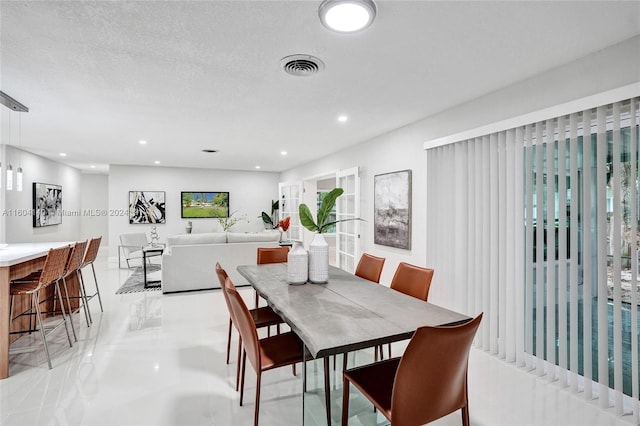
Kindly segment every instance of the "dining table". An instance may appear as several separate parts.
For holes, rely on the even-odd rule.
[[[287,264],[241,265],[236,269],[251,285],[273,310],[277,312],[302,341],[307,352],[315,359],[324,359],[325,405],[327,424],[331,424],[331,410],[329,396],[328,357],[393,342],[410,339],[417,328],[424,326],[437,326],[456,325],[469,321],[471,317],[410,296],[359,277],[337,267],[329,266],[329,282],[322,284],[307,283],[300,285],[289,284],[287,280]]]
[[[11,322],[9,317],[10,303],[10,285],[11,281],[28,275],[32,272],[40,270],[44,264],[47,255],[50,249],[72,244],[74,242],[37,242],[35,243],[12,243],[0,245],[0,360],[0,379],[6,379],[9,375],[9,351]]]

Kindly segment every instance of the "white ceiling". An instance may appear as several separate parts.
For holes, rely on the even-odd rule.
[[[340,150],[617,43],[640,33],[640,1],[533,2],[511,1],[377,1],[378,13],[375,23],[364,32],[348,35],[327,31],[318,21],[318,1],[127,1],[66,2],[0,1],[0,89],[29,107],[30,111],[22,116],[21,148],[87,170],[91,163],[106,171],[108,164],[160,165],[248,170],[282,171]],[[325,71],[311,77],[293,77],[280,70],[280,58],[298,53],[315,55],[325,62]],[[3,129],[8,119],[15,130],[19,115],[3,108]],[[349,115],[349,122],[337,123],[340,114]],[[217,154],[202,154],[201,149],[218,149]],[[145,147],[138,144],[140,138],[149,142]],[[16,145],[15,138],[1,142]],[[69,154],[62,160],[59,151]]]

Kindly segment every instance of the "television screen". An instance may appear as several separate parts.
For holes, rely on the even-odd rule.
[[[223,218],[229,216],[229,192],[181,192],[181,218]]]

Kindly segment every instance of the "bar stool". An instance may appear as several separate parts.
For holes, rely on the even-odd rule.
[[[65,246],[60,248],[50,249],[46,258],[42,271],[39,275],[36,280],[31,280],[27,277],[12,281],[10,285],[10,322],[16,319],[28,315],[31,319],[34,315],[37,320],[37,328],[32,327],[30,322],[29,330],[12,331],[11,334],[20,334],[29,333],[40,330],[43,340],[49,368],[51,369],[52,365],[46,337],[61,325],[64,324],[70,347],[72,347],[71,337],[69,333],[62,295],[60,290],[59,281],[63,276],[69,255],[70,251],[70,246]],[[43,319],[43,314],[55,313],[52,311],[42,311],[39,305],[47,300],[40,300],[40,291],[52,285],[54,286],[54,298],[56,293],[60,301],[60,307],[62,315],[62,319],[56,323],[51,325],[51,329],[46,333]],[[31,301],[30,308],[14,317],[13,312],[15,296],[20,296],[27,295],[31,296]]]
[[[73,314],[80,311],[82,307],[84,310],[85,318],[88,328],[90,325],[89,315],[88,313],[87,302],[83,287],[80,282],[79,269],[82,264],[83,258],[86,251],[87,241],[82,241],[75,244],[71,250],[62,279],[64,289],[66,297],[70,321],[75,340],[77,342],[77,337],[75,332],[75,328],[73,322]],[[71,277],[74,273],[76,276],[79,294],[70,297],[67,284],[67,278]],[[74,312],[70,299],[78,299],[78,307]]]
[[[84,293],[87,306],[89,301],[97,295],[99,301],[101,312],[103,312],[103,305],[101,299],[99,288],[95,271],[94,262],[100,247],[102,236],[91,239],[89,242],[82,262],[78,270],[80,280],[80,284]],[[86,291],[85,282],[82,270],[89,265],[91,266],[94,278],[96,288],[96,292],[90,295]],[[87,310],[90,322],[92,322],[91,312]]]

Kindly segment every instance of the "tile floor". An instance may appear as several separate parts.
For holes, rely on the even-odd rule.
[[[79,340],[70,349],[63,329],[57,329],[51,345],[54,369],[48,370],[43,350],[31,350],[30,342],[41,343],[38,334],[25,336],[10,346],[10,378],[0,381],[0,425],[250,425],[253,421],[255,374],[248,368],[245,406],[238,407],[238,395],[233,388],[236,363],[224,364],[228,314],[220,291],[212,291],[165,295],[160,292],[115,295],[116,290],[130,272],[101,257],[96,265],[105,311],[100,313],[97,297],[90,303],[95,322],[87,329],[83,314],[73,316]],[[631,425],[631,416],[616,417],[612,411],[598,409],[597,402],[587,401],[562,389],[557,383],[550,383],[474,348],[471,353],[469,384],[471,423],[477,425]],[[293,376],[289,367],[264,373],[263,381],[260,425],[299,425],[303,423],[302,375]],[[312,388],[321,386],[322,378],[313,374],[323,370],[314,365],[308,365],[310,390],[305,397],[305,424],[323,424],[322,393]],[[354,394],[350,425],[376,425],[387,423]],[[340,389],[334,389],[332,395],[334,425],[339,423]],[[443,425],[460,425],[460,414],[455,413],[435,423]],[[356,356],[359,363],[367,360],[372,354],[360,351]],[[249,288],[240,292],[250,301],[253,293]],[[338,372],[333,374],[332,383],[341,377]]]

